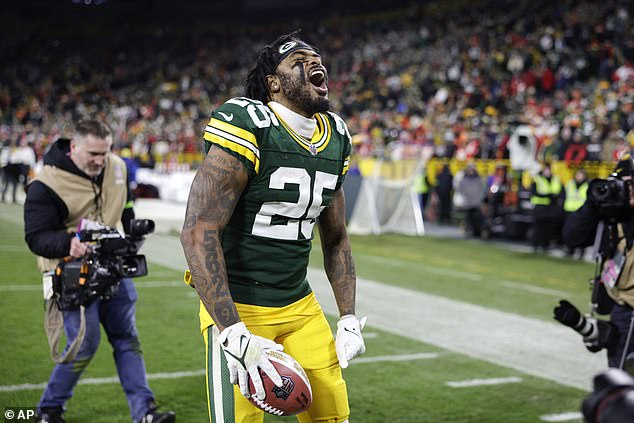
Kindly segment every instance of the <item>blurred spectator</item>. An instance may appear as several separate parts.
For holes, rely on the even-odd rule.
[[[437,179],[435,189],[439,202],[438,222],[442,224],[450,224],[452,220],[453,175],[452,174],[448,164],[444,164],[436,179]]]
[[[8,164],[3,168],[3,184],[1,200],[3,203],[6,202],[6,194],[11,186],[12,198],[13,203],[17,203],[17,198],[16,196],[20,178],[20,171],[21,173],[20,165],[12,162],[10,156]]]
[[[8,182],[8,177],[9,175],[6,168],[9,163],[9,159],[13,149],[9,140],[5,140],[0,147],[0,178],[1,188],[3,193]]]
[[[24,136],[19,142],[18,148],[13,149],[8,159],[8,164],[4,167],[3,176],[6,174],[5,183],[2,192],[2,202],[6,201],[6,194],[10,186],[12,186],[12,199],[13,203],[17,203],[17,188],[20,183],[25,191],[28,181],[30,172],[34,167],[36,163],[35,153],[31,147],[27,145],[27,141]]]
[[[511,191],[511,181],[508,172],[507,166],[499,164],[495,167],[494,173],[487,178],[487,190],[485,200],[490,218],[500,215],[502,208],[509,205],[512,201],[508,197]]]
[[[533,225],[533,236],[532,241],[533,249],[536,253],[540,248],[543,252],[547,252],[556,233],[559,232],[556,228],[556,222],[559,217],[561,208],[562,186],[558,177],[552,174],[551,166],[547,162],[535,177],[531,189],[531,202],[534,208],[533,211],[534,220]]]
[[[568,145],[565,152],[564,157],[566,163],[568,167],[575,166],[579,166],[581,162],[585,160],[587,155],[587,146],[585,141],[583,135],[580,130],[576,130],[573,134],[572,140]]]
[[[428,201],[431,184],[427,176],[425,167],[415,176],[414,183],[414,187],[416,192],[418,196],[421,213],[424,216]]]
[[[136,198],[137,180],[137,171],[139,167],[137,160],[133,157],[130,149],[126,147],[120,150],[119,155],[125,163],[127,171],[128,182],[129,188],[129,192],[133,193],[133,198]]]
[[[306,17],[302,25],[307,36],[320,38],[332,74],[338,77],[329,81],[330,99],[349,124],[358,154],[383,157],[393,144],[414,145],[430,149],[436,157],[462,159],[504,157],[510,152],[514,170],[516,153],[525,151],[544,160],[563,160],[568,152],[569,163],[614,157],[624,137],[634,129],[634,29],[629,3],[619,0],[566,2],[486,0],[474,6],[465,0],[439,5],[443,2],[419,2],[404,10],[365,15],[359,10],[318,21]],[[215,31],[212,24],[179,31],[168,25],[144,22],[124,27],[117,25],[116,36],[104,37],[91,22],[74,22],[74,29],[83,36],[55,36],[52,47],[47,21],[36,30],[10,36],[1,56],[6,58],[0,70],[0,134],[6,139],[17,139],[27,133],[39,157],[52,141],[67,133],[71,120],[94,113],[114,122],[116,147],[127,146],[147,164],[173,156],[185,159],[185,153],[202,152],[198,136],[206,125],[209,111],[229,97],[241,95],[248,65],[269,34],[266,25],[245,33],[242,29]],[[519,127],[526,129],[522,136],[509,139]],[[104,17],[103,28],[115,25]],[[201,40],[215,40],[213,49]],[[34,26],[25,18],[25,29]]]
[[[589,185],[587,175],[583,167],[576,170],[573,178],[565,185],[564,195],[565,195],[563,204],[566,220],[568,220],[569,215],[581,207],[585,202],[587,195],[587,190]],[[576,252],[577,252],[579,259],[583,259],[585,252],[585,247],[578,247]],[[566,254],[569,256],[573,256],[575,252],[575,248],[567,246]]]
[[[468,236],[480,237],[482,232],[483,220],[481,209],[483,200],[485,193],[485,189],[484,184],[473,163],[469,163],[466,168],[463,176],[458,185],[458,190],[463,198],[463,208],[465,212],[465,231]]]

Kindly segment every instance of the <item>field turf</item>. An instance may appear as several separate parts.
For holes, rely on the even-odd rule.
[[[343,371],[348,385],[353,423],[432,422],[535,422],[554,414],[577,412],[585,392],[503,367],[373,328],[371,322],[365,330],[367,352],[360,361]],[[592,275],[593,265],[586,263],[517,252],[501,247],[466,240],[406,237],[387,235],[378,237],[351,237],[358,275],[365,278],[551,322],[555,298],[534,292],[519,292],[507,284],[509,280],[543,289],[568,292],[571,302],[584,304],[588,297],[586,281]],[[137,322],[151,386],[161,407],[176,411],[178,422],[194,423],[207,421],[203,345],[198,328],[198,303],[194,291],[180,283],[181,272],[154,262],[150,256],[150,275],[136,280],[139,294]],[[0,407],[31,407],[36,405],[52,368],[43,327],[43,301],[35,259],[24,243],[20,206],[0,204],[0,309],[2,314],[0,364]],[[88,383],[78,384],[65,416],[68,422],[130,422],[125,397],[117,381],[111,351],[104,333],[100,348],[82,379]],[[511,383],[458,388],[448,386],[446,382],[488,378],[514,378]],[[314,266],[321,266],[317,243],[310,262]],[[289,422],[295,418],[278,418],[267,415],[265,422]],[[573,414],[567,421],[580,422]]]

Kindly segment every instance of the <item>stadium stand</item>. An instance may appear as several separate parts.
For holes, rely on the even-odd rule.
[[[530,174],[540,162],[553,161],[553,170],[565,183],[582,164],[590,177],[606,176],[616,159],[634,145],[634,27],[628,1],[567,0],[562,2],[497,0],[482,1],[372,2],[373,10],[363,2],[350,2],[345,9],[334,1],[306,2],[304,9],[286,2],[241,2],[233,12],[214,3],[190,0],[177,10],[162,1],[128,2],[109,0],[90,5],[67,1],[15,3],[0,15],[7,42],[1,47],[0,88],[0,142],[12,145],[25,137],[40,158],[48,145],[66,132],[71,122],[83,114],[101,115],[115,126],[117,149],[129,148],[141,167],[157,167],[166,171],[194,166],[202,159],[200,135],[212,109],[230,97],[242,95],[242,84],[253,57],[264,41],[301,26],[307,39],[319,40],[326,65],[338,77],[328,82],[333,108],[345,118],[353,137],[356,160],[364,176],[373,171],[374,159],[401,177],[418,166],[403,160],[425,161],[427,175],[433,185],[437,170],[449,161],[453,174],[459,174],[469,160],[475,160],[481,176],[491,176],[499,163],[511,164],[514,198],[523,187],[530,187],[511,156],[519,134],[529,133],[531,164],[525,167]],[[316,5],[323,16],[313,19]]]
[[[438,158],[505,158],[508,138],[517,124],[528,124],[536,131],[540,159],[564,160],[572,165],[584,160],[611,161],[634,140],[634,31],[627,2],[609,1],[520,2],[495,0],[473,3],[461,1],[431,2],[369,15],[359,11],[336,17],[326,15],[319,22],[298,21],[308,38],[319,38],[326,62],[338,79],[330,81],[332,104],[349,122],[360,155],[382,156],[391,143],[427,145]],[[199,135],[210,109],[230,96],[240,95],[247,64],[268,34],[279,32],[279,26],[228,30],[173,24],[162,27],[152,23],[120,24],[115,15],[95,21],[75,22],[75,32],[60,27],[66,24],[61,17],[37,17],[47,30],[35,31],[35,23],[24,23],[29,16],[21,9],[3,16],[15,34],[3,51],[0,137],[4,141],[26,137],[40,155],[47,144],[65,132],[68,123],[75,115],[98,111],[116,123],[118,146],[130,146],[136,155],[153,154],[158,161],[195,161],[200,150]]]

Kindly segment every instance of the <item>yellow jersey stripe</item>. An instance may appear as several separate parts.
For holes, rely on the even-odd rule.
[[[315,145],[317,147],[317,151],[319,152],[326,148],[330,140],[332,133],[332,129],[330,123],[326,117],[321,114],[317,114],[318,122],[321,121],[324,129],[321,138]]]
[[[328,128],[327,121],[320,113],[316,114],[317,126],[318,130],[314,135],[311,141],[320,152],[319,148],[325,141],[329,133]]]
[[[331,137],[331,127],[327,119],[320,114],[319,113],[315,115],[317,120],[317,128],[310,142],[298,134],[273,110],[279,121],[293,139],[301,146],[308,151],[312,153],[311,146],[316,152],[320,152],[325,149],[328,144]]]
[[[259,172],[259,152],[257,154],[248,147],[234,140],[230,140],[213,133],[209,131],[206,131],[203,136],[205,140],[224,147],[229,149],[244,157],[248,160],[253,163],[256,174]]]
[[[246,130],[215,118],[211,118],[208,124],[208,127],[214,127],[238,137],[243,139],[249,142],[258,147],[256,138],[254,134]]]
[[[311,139],[310,142],[312,144],[316,147],[322,142],[324,137],[326,134],[326,127],[324,124],[322,116],[319,113],[315,114],[315,119],[317,123],[316,130]]]
[[[204,133],[207,133],[218,136],[227,140],[232,141],[250,150],[259,159],[260,156],[258,147],[250,142],[242,138],[238,137],[214,127],[207,126]]]
[[[342,171],[342,176],[346,174],[349,168],[350,158],[350,156],[348,156],[344,161],[344,163]]]
[[[280,123],[286,130],[289,134],[293,138],[299,143],[308,142],[304,140],[303,140],[301,136],[299,136],[296,132],[292,130],[280,116],[276,114]]]

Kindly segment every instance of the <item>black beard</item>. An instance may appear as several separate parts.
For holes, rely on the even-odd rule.
[[[328,97],[316,96],[311,96],[312,92],[306,81],[295,78],[283,74],[279,74],[283,94],[299,111],[308,116],[312,116],[316,113],[326,113],[330,108],[330,103]]]

